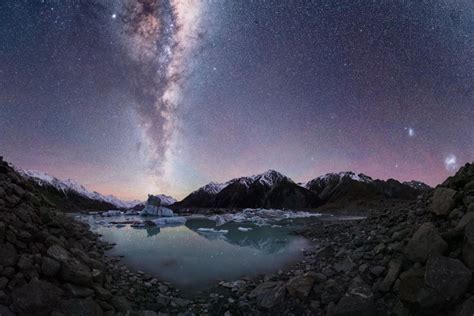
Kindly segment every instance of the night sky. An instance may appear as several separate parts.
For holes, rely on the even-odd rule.
[[[1,0],[0,5],[0,154],[20,167],[44,171],[62,179],[73,178],[90,189],[128,199],[146,197],[146,193],[165,193],[180,198],[203,184],[275,169],[298,181],[306,181],[324,173],[350,170],[383,179],[421,180],[431,185],[437,184],[466,162],[474,160],[474,3],[470,0],[421,1],[417,0],[372,1],[352,0],[275,1],[187,0],[162,1],[150,0],[69,0],[65,1]]]

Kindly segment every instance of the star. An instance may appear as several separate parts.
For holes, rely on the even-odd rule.
[[[111,17],[113,18],[111,19],[116,19],[117,17],[118,16],[114,13],[114,15],[113,13]]]

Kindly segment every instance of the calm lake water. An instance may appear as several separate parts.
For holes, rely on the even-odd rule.
[[[92,229],[102,235],[102,239],[117,245],[107,254],[117,256],[123,256],[123,262],[135,269],[143,271],[160,279],[169,282],[183,291],[192,292],[205,289],[222,280],[234,280],[247,276],[253,276],[257,274],[274,272],[302,258],[301,251],[309,245],[305,239],[290,234],[293,221],[282,221],[263,226],[257,226],[251,223],[229,223],[215,228],[215,222],[205,219],[188,219],[185,225],[167,227],[133,228],[128,225],[123,227],[98,225],[94,224],[96,219],[91,217],[89,221],[92,225]],[[121,216],[104,219],[108,221],[119,221],[139,219],[143,218],[131,216]]]

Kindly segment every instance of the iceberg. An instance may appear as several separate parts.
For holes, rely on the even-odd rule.
[[[179,216],[175,216],[177,217],[164,217],[152,220],[153,224],[154,222],[157,226],[176,225],[182,225],[186,223],[187,219],[185,217]]]
[[[158,196],[149,195],[148,198],[147,202],[144,208],[140,213],[140,215],[145,216],[149,215],[152,216],[166,217],[170,217],[174,216],[174,214],[172,210],[164,206],[167,205],[166,203],[167,202],[163,200]]]
[[[251,230],[252,230],[252,228],[242,227],[238,227],[238,230],[243,232],[247,232]]]
[[[119,210],[109,210],[107,211],[102,213],[101,216],[106,217],[119,216],[123,214],[123,212]]]
[[[146,205],[144,209],[141,211],[140,215],[145,216],[153,216],[166,217],[170,217],[174,216],[174,214],[172,210],[168,208],[161,206]]]

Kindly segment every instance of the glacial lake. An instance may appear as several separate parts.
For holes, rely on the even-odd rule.
[[[230,222],[217,227],[214,221],[204,218],[188,218],[186,224],[177,226],[134,228],[129,225],[109,225],[104,223],[136,220],[143,221],[144,217],[123,215],[106,218],[98,216],[88,216],[81,219],[88,221],[93,231],[101,234],[103,240],[117,245],[106,254],[113,256],[123,256],[122,261],[131,268],[142,271],[159,279],[170,283],[183,292],[194,293],[211,287],[221,280],[226,281],[236,280],[246,276],[252,277],[258,274],[275,272],[302,259],[302,251],[309,246],[309,241],[290,233],[293,229],[304,221],[320,219],[316,218],[294,219],[286,219],[260,226],[250,222]],[[145,217],[146,221],[154,217]],[[96,221],[103,221],[99,225]]]

